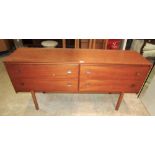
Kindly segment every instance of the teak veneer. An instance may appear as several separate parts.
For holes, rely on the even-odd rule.
[[[48,48],[19,48],[11,54],[5,58],[4,63],[16,92],[31,92],[36,109],[40,109],[34,92],[43,92],[86,93],[119,93],[120,96],[116,105],[115,109],[118,110],[123,97],[123,93],[138,93],[140,90],[151,68],[152,64],[138,53],[133,51],[110,50],[96,49],[73,49],[61,48],[63,49],[56,48],[52,49]]]

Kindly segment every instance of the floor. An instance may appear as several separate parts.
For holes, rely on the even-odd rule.
[[[130,116],[134,115],[146,116],[150,115],[149,113],[141,101],[137,98],[136,94],[125,94],[123,101],[120,107],[119,111],[115,111],[114,108],[116,102],[118,97],[118,95],[110,94],[57,94],[45,93],[47,94],[40,93],[36,93],[36,94],[40,108],[39,112],[35,110],[33,102],[30,93],[18,93],[16,94],[3,64],[2,61],[4,57],[0,57],[0,115],[13,116],[21,116],[25,115],[30,116],[34,115],[39,116],[79,116],[84,115],[93,116],[95,115],[102,116],[106,115],[111,116],[123,116],[125,115]]]
[[[143,97],[150,86],[152,82],[153,78],[154,80],[155,74],[155,65],[152,70],[151,68],[151,71],[147,80],[145,83],[145,84],[140,94],[140,98]],[[153,91],[152,90],[152,92],[153,92]],[[153,96],[152,95],[152,97],[153,97]]]
[[[146,87],[145,85],[144,88],[140,96],[141,101],[142,101],[147,109],[151,115],[155,116],[155,99],[154,95],[155,89],[155,66],[154,66],[148,79],[146,83]]]

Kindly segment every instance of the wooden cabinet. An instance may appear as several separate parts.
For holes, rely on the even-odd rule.
[[[35,95],[35,92],[47,92],[82,93],[117,93],[121,94],[115,108],[117,111],[118,109],[124,93],[138,93],[142,86],[149,72],[151,65],[146,59],[136,52],[115,50],[115,51],[108,50],[94,49],[63,49],[29,48],[19,48],[13,53],[4,60],[4,63],[16,92],[31,92],[33,97],[36,109],[40,109],[39,108]]]
[[[85,48],[83,49],[89,48],[89,39],[80,39],[81,48]],[[96,39],[96,48],[99,49],[103,49],[104,45],[104,41],[103,43],[104,39]]]

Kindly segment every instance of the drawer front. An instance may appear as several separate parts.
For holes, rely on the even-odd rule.
[[[14,79],[12,80],[14,87],[17,92],[20,92],[31,91],[31,90],[39,92],[47,92],[45,91],[50,92],[77,92],[78,90],[78,81],[76,80],[54,80],[52,81],[48,79],[26,79],[22,78],[24,79]]]
[[[83,80],[80,84],[80,92],[112,92],[117,93],[118,91],[118,93],[122,92],[131,93],[138,93],[141,87],[142,83],[140,80],[140,82],[131,80],[121,80],[123,81],[115,80]]]
[[[128,66],[122,65],[124,66],[118,65],[109,65],[95,66],[91,65],[85,66],[87,65],[81,65],[80,72],[80,91],[83,92],[118,92],[135,93],[139,92],[140,89],[150,69],[149,67],[142,66]]]
[[[118,65],[110,65],[94,66],[90,65],[86,66],[87,65],[81,65],[80,72],[80,78],[82,79],[86,79],[103,80],[109,80],[107,79],[116,80],[144,80],[146,77],[150,68],[151,67],[139,66],[128,66],[122,65],[124,66]]]
[[[78,78],[78,65],[69,65],[71,64],[63,65],[57,65],[39,64],[6,64],[6,67],[8,72],[10,76],[10,77],[15,78],[47,78],[45,77],[52,79],[59,79],[59,78],[63,79]]]

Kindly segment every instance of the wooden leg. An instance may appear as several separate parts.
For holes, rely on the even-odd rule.
[[[119,108],[124,95],[124,93],[121,93],[119,97],[116,105],[115,110],[118,110]]]
[[[37,102],[36,95],[35,97],[35,92],[33,91],[31,91],[31,93],[33,100],[36,110],[39,110],[39,106]]]

